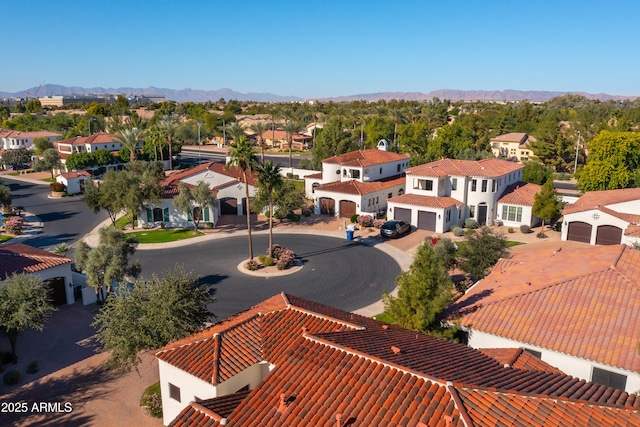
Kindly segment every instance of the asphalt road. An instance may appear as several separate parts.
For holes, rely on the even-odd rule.
[[[24,240],[23,242],[32,246],[45,249],[52,249],[57,245],[64,242],[70,245],[74,244],[97,225],[109,216],[104,211],[94,214],[86,205],[80,196],[67,197],[58,199],[48,199],[50,192],[48,184],[35,184],[13,179],[7,176],[3,176],[1,181],[11,189],[13,206],[22,206],[27,211],[39,217],[45,223],[42,232],[35,236]]]
[[[210,241],[174,249],[152,250],[138,250],[134,256],[141,261],[143,277],[150,277],[154,273],[159,274],[178,264],[200,276],[202,281],[211,285],[217,301],[209,306],[209,310],[219,319],[223,319],[283,291],[301,297],[349,311],[361,308],[379,300],[384,290],[393,291],[396,276],[400,273],[400,268],[396,261],[377,249],[358,242],[322,236],[287,234],[274,235],[274,242],[291,249],[300,257],[304,265],[303,269],[290,275],[267,278],[250,276],[238,271],[237,265],[248,258],[248,244],[246,233],[242,235]],[[263,253],[268,244],[268,235],[255,235],[253,239],[255,255]]]
[[[222,163],[224,163],[226,159],[225,154],[220,152],[214,152],[202,150],[198,151],[197,147],[186,146],[182,148],[180,155],[180,161],[184,163],[195,163],[199,160],[206,161],[212,161]],[[281,164],[282,167],[288,167],[289,161],[288,154],[284,154],[280,155],[265,155],[265,161],[271,161],[275,164]],[[310,157],[310,154],[298,154],[294,153],[292,156],[292,163],[294,168],[297,168],[301,160],[301,159]],[[260,153],[257,157],[261,158]]]

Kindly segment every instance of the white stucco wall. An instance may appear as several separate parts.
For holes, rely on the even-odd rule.
[[[152,210],[156,207],[162,209],[169,208],[169,221],[163,221],[167,227],[173,228],[178,227],[193,227],[193,221],[188,221],[188,215],[179,211],[178,211],[173,204],[173,199],[161,199],[156,205],[147,205],[144,207]],[[138,214],[138,223],[139,227],[144,227],[148,225],[155,226],[154,221],[148,223],[146,209],[142,209]],[[215,206],[209,206],[209,221],[217,225],[218,215],[218,201],[216,200]],[[199,223],[199,228],[204,228],[207,221],[205,221],[203,212],[203,219]]]
[[[504,226],[511,227],[518,227],[523,224],[532,227],[536,225],[540,221],[532,212],[532,207],[530,206],[519,205],[504,203],[498,203],[496,215],[496,219],[501,220]],[[522,207],[522,216],[520,222],[514,221],[509,221],[502,217],[503,209],[504,205],[509,206]]]
[[[368,166],[363,170],[364,174],[362,180],[360,181],[365,182],[376,181],[385,178],[397,175],[403,172],[408,167],[409,163],[409,158],[402,160],[384,163],[371,166]],[[398,164],[400,168],[398,171]]]
[[[72,304],[75,302],[73,284],[73,280],[71,266],[71,262],[65,264],[53,267],[38,271],[34,274],[38,276],[41,280],[45,280],[57,277],[64,277],[65,281],[65,292],[66,300],[67,304]]]
[[[627,376],[627,379],[625,391],[631,393],[640,390],[640,374],[630,371],[618,368],[573,356],[533,345],[474,330],[469,333],[469,346],[476,349],[485,348],[518,348],[522,347],[541,352],[541,359],[545,362],[559,369],[567,374],[587,381],[591,381],[592,373],[594,367]]]
[[[634,200],[634,201],[612,204],[605,206],[617,212],[632,214],[640,214],[640,200]]]
[[[67,194],[71,195],[81,193],[80,181],[85,181],[90,178],[85,176],[74,178],[68,179],[61,175],[56,176],[56,181],[63,184],[67,186]]]
[[[570,222],[578,221],[592,224],[590,244],[594,245],[596,241],[597,231],[597,226],[610,225],[618,227],[624,231],[627,227],[629,223],[623,220],[598,210],[591,210],[587,211],[572,213],[564,215],[561,238],[565,242],[567,239],[568,230]],[[597,213],[597,219],[595,219],[593,215]],[[622,241],[625,242],[625,236],[623,235]]]

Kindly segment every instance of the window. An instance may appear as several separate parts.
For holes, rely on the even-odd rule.
[[[169,390],[170,398],[171,398],[179,402],[181,402],[180,393],[180,388],[170,383],[169,384]]]
[[[379,196],[376,196],[376,202],[374,203],[378,204],[379,202]]]
[[[476,179],[472,179],[471,186],[471,191],[474,192],[476,191],[477,187],[477,181]]]
[[[199,221],[203,220],[203,213],[201,207],[194,207],[193,210],[193,218],[195,221]]]
[[[155,222],[159,222],[163,221],[163,211],[161,208],[157,208],[157,207],[153,209],[153,221]]]
[[[399,196],[404,194],[404,189],[399,189],[398,194]]]
[[[368,199],[368,206],[371,206],[371,199]]]
[[[451,216],[451,209],[447,209],[446,214],[446,222],[450,222]]]
[[[423,180],[415,178],[414,179],[414,184],[413,188],[416,189],[431,191],[433,188],[433,181],[431,180]]]
[[[481,191],[483,192],[487,192],[488,182],[487,180],[482,180],[482,187]]]
[[[470,206],[470,218],[474,218],[475,216],[475,206]]]
[[[593,366],[592,377],[591,381],[595,383],[601,384],[624,391],[626,387],[626,383],[627,377],[623,375],[612,372],[594,367]]]
[[[393,193],[388,193],[387,199],[388,198],[392,198],[393,197]]]
[[[457,178],[452,178],[452,191],[456,191],[457,189]]]
[[[521,222],[522,218],[522,207],[511,206],[503,205],[502,214],[502,220],[510,221]]]
[[[347,170],[345,169],[343,169],[343,176],[346,177],[347,175]]]
[[[494,192],[494,194],[497,190],[497,182],[498,181],[494,180],[492,182],[492,192]]]
[[[382,169],[380,166],[379,170],[379,174],[382,174]]]
[[[398,164],[397,167],[397,172],[400,172],[401,170],[401,164]]]

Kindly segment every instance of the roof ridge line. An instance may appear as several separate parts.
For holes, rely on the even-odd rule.
[[[455,405],[460,413],[460,419],[465,426],[472,426],[474,425],[473,421],[469,415],[463,402],[459,395],[457,390],[454,385],[452,381],[447,381],[446,387],[453,400]]]
[[[212,418],[217,422],[220,422],[224,417],[210,409],[207,408],[200,404],[196,402],[191,402],[191,407],[192,407],[196,410]]]
[[[302,333],[303,338],[321,345],[352,355],[368,360],[399,371],[407,373],[414,376],[434,383],[446,388],[447,382],[429,376],[419,371],[388,361],[370,355],[341,345],[336,344],[307,332]]]
[[[343,326],[346,326],[354,329],[355,330],[366,330],[366,327],[362,326],[330,316],[322,314],[291,304],[287,309],[292,309],[311,316],[319,318],[322,318],[326,320],[330,320]],[[281,311],[280,309],[276,311]]]

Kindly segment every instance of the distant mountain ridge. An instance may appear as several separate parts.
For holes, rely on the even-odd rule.
[[[274,102],[298,102],[306,99],[294,96],[284,96],[268,93],[241,93],[228,88],[224,88],[216,90],[201,90],[188,88],[180,90],[153,87],[141,88],[122,87],[118,88],[105,88],[99,87],[87,88],[49,84],[45,84],[41,88],[35,87],[22,91],[13,93],[0,91],[0,98],[24,97],[27,93],[45,96],[84,94],[164,95],[165,99],[180,102],[195,102],[216,101],[222,98],[226,100],[234,99],[241,101]],[[568,94],[575,94],[584,96],[590,99],[597,99],[601,101],[634,99],[638,96],[611,95],[602,93],[594,94],[583,92],[537,91],[506,90],[500,91],[468,90],[456,90],[442,89],[427,93],[415,92],[385,92],[322,98],[317,99],[321,101],[344,102],[357,100],[372,101],[397,99],[402,100],[424,101],[438,98],[442,100],[461,101],[513,102],[526,100],[530,102],[544,102],[556,97]]]

